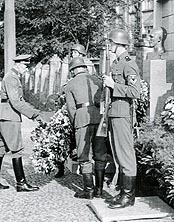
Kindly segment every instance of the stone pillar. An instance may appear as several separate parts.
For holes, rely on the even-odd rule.
[[[63,61],[62,63],[61,74],[61,82],[60,86],[62,87],[67,81],[68,76],[69,72],[69,58],[70,57],[66,56]]]
[[[49,89],[45,89],[45,85],[47,85],[46,81],[48,80],[49,72],[49,66],[50,65],[46,64],[42,66],[41,75],[41,87],[40,92],[44,92],[45,90],[49,91],[47,90]]]
[[[46,64],[42,66],[41,75],[40,82],[41,80],[40,89],[40,99],[41,103],[44,103],[42,104],[46,103],[48,95],[49,85],[49,66],[50,65]]]
[[[49,81],[49,89],[48,93],[49,95],[53,94],[54,90],[54,84],[56,80],[56,75],[60,72],[58,72],[60,68],[61,64],[61,59],[56,55],[54,55],[50,60],[50,66]]]
[[[12,67],[14,63],[13,60],[16,55],[16,45],[15,28],[15,15],[14,4],[14,0],[5,0],[5,4],[4,21],[4,53],[5,69],[5,73],[7,73]]]
[[[43,64],[39,63],[36,65],[35,73],[34,88],[34,94],[36,94],[40,92],[40,85],[41,73],[42,65]]]
[[[29,90],[33,92],[34,92],[34,86],[35,72],[36,68],[34,66],[31,70],[30,68],[30,72],[29,85]]]

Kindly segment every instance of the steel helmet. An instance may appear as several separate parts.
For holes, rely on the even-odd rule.
[[[83,45],[79,44],[74,44],[71,49],[71,50],[75,50],[84,55],[85,56],[86,55],[86,51]]]
[[[129,38],[128,33],[123,30],[119,29],[115,30],[112,30],[109,34],[109,40],[111,40],[115,43],[125,45],[129,45]]]
[[[83,58],[81,57],[76,57],[74,58],[73,58],[69,64],[69,69],[70,71],[75,68],[78,67],[87,67],[85,63]]]

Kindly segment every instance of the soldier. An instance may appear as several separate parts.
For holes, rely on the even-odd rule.
[[[83,45],[79,44],[74,44],[71,48],[71,56],[72,58],[77,57],[82,57],[86,56],[86,51]],[[58,171],[56,175],[55,174],[55,178],[59,178],[63,176],[64,176],[65,172],[65,168],[64,163],[59,163],[58,166]],[[71,72],[71,75],[68,77],[72,78],[74,77]],[[65,90],[63,89],[65,86],[65,84],[62,88],[62,92],[63,91]],[[72,145],[75,146],[75,144]],[[74,136],[73,134],[72,137]]]
[[[71,54],[72,58],[77,57],[83,57],[87,55],[85,54],[87,54],[85,49],[83,45],[79,44],[74,44],[71,49]]]
[[[83,178],[84,187],[83,191],[76,192],[74,196],[78,198],[92,199],[94,196],[98,198],[102,196],[103,185],[105,168],[106,163],[107,151],[104,141],[104,138],[96,137],[97,130],[100,120],[100,114],[99,107],[100,99],[102,88],[102,81],[93,75],[88,75],[87,68],[82,57],[76,57],[71,60],[69,67],[70,71],[74,73],[74,78],[69,81],[66,86],[65,90],[66,96],[67,108],[71,122],[74,126],[75,130],[75,136],[77,148],[77,152],[78,160],[81,170]],[[93,169],[93,161],[95,161],[95,193],[94,190],[93,177],[92,173]]]
[[[109,200],[104,201],[109,203],[109,208],[113,209],[115,208],[126,207],[134,204],[135,200],[135,183],[137,171],[135,151],[133,145],[133,129],[132,131],[133,123],[133,99],[136,99],[140,97],[140,80],[138,68],[134,60],[132,60],[128,54],[127,49],[128,44],[129,46],[128,35],[125,31],[121,30],[112,30],[109,34],[109,38],[111,46],[111,52],[115,54],[118,60],[113,62],[111,71],[112,77],[104,75],[104,84],[111,89],[111,105],[108,113],[110,126],[109,133],[113,157],[116,164],[119,163],[120,173],[120,182],[121,192],[117,195]]]
[[[40,121],[42,120],[39,114],[39,111],[34,109],[25,102],[23,95],[22,86],[20,80],[21,75],[23,75],[27,69],[27,64],[29,64],[31,55],[20,55],[14,58],[15,63],[12,69],[7,73],[5,75],[2,81],[1,88],[1,93],[0,116],[0,137],[1,141],[0,152],[0,169],[2,164],[3,158],[6,152],[7,151],[11,151],[12,155],[12,159],[13,167],[17,183],[16,188],[17,192],[24,192],[35,191],[39,189],[39,187],[34,187],[28,184],[26,180],[23,168],[22,159],[23,146],[22,142],[21,131],[21,124],[22,120],[21,115],[22,114],[32,120],[36,120]],[[1,184],[0,189],[5,189],[10,188]]]

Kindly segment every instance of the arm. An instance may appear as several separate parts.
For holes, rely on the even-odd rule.
[[[66,99],[67,109],[71,123],[73,124],[74,122],[76,111],[76,106],[74,98],[72,93],[68,85],[67,85],[65,89]]]
[[[135,99],[140,97],[140,78],[138,72],[133,66],[127,65],[124,68],[124,72],[126,81],[126,85],[121,84],[117,83],[114,84],[113,96],[116,97],[125,97]]]
[[[105,75],[105,79],[104,83],[109,87],[113,89],[113,97],[115,97],[130,98],[135,99],[140,97],[140,79],[137,68],[132,66],[126,65],[124,68],[124,73],[126,81],[126,84],[122,84],[114,81],[112,78],[113,77],[106,77]]]
[[[9,99],[9,101],[12,107],[18,112],[32,119],[34,116],[34,118],[38,116],[39,114],[39,110],[34,109],[29,105],[25,101],[23,97],[22,86],[19,79],[15,77],[10,78],[6,79],[5,84],[6,91]]]

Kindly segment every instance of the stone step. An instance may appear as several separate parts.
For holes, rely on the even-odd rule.
[[[107,204],[105,203],[103,199],[96,199],[91,200],[89,205],[93,210],[97,216],[102,222],[127,221],[137,221],[141,222],[144,221],[151,222],[155,222],[155,219],[162,219],[161,222],[168,221],[174,221],[170,218],[174,215],[174,210],[158,197],[156,196],[152,196],[150,197],[136,197],[135,205],[133,206],[120,209],[109,209]]]

